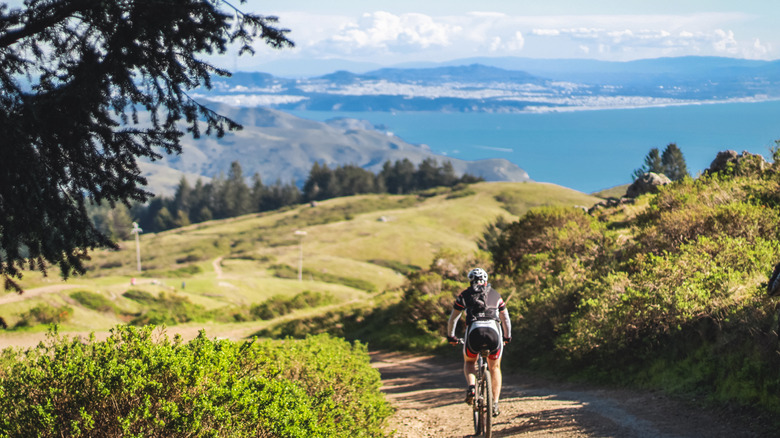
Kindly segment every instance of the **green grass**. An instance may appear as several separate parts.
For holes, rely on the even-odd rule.
[[[609,198],[620,198],[625,196],[627,190],[630,184],[625,184],[605,189],[591,194],[597,197],[606,199]]]

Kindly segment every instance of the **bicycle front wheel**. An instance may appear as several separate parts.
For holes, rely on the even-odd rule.
[[[485,396],[484,407],[485,405],[484,414],[484,434],[485,438],[491,438],[492,436],[493,401],[492,376],[489,370],[485,370]]]
[[[473,420],[475,435],[479,435],[481,433],[480,412],[479,405],[476,400],[475,400],[472,405]]]

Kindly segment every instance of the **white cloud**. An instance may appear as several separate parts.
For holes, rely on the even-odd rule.
[[[530,34],[542,39],[554,39],[571,41],[581,53],[589,53],[594,50],[600,54],[633,53],[643,53],[647,56],[697,54],[707,54],[727,56],[740,55],[754,57],[766,57],[770,51],[755,39],[751,45],[738,41],[734,31],[721,29],[676,29],[661,27],[653,29],[647,28],[628,28],[612,29],[597,27],[575,27],[577,28],[533,29]]]
[[[293,51],[258,51],[271,57],[286,56],[317,58],[351,58],[360,56],[359,60],[388,64],[409,61],[439,61],[490,54],[496,56],[506,55],[536,57],[578,57],[587,56],[613,60],[624,60],[662,56],[703,55],[740,56],[767,59],[777,55],[768,36],[754,35],[739,26],[753,17],[739,13],[699,13],[682,15],[511,15],[499,12],[473,12],[456,15],[428,15],[420,13],[396,13],[377,11],[355,17],[332,15],[318,15],[299,12],[292,14],[279,13],[297,46]]]
[[[398,15],[380,11],[363,15],[359,21],[345,24],[329,41],[348,49],[353,48],[361,49],[366,48],[374,49],[411,48],[425,49],[435,46],[449,46],[453,37],[461,31],[461,27],[435,21],[431,17],[421,14],[413,13]]]
[[[558,36],[561,34],[560,30],[554,29],[534,29],[530,32],[534,35],[539,36]]]
[[[729,30],[730,31],[725,31],[721,29],[717,29],[714,33],[714,37],[713,46],[715,50],[722,53],[733,54],[737,53],[738,49],[738,45],[734,37],[734,32]]]
[[[756,38],[753,43],[753,44],[744,54],[745,57],[750,58],[755,58],[760,59],[766,57],[772,50],[771,45],[766,45],[762,44],[759,38]]]

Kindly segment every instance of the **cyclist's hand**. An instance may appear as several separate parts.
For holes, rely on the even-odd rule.
[[[511,337],[504,337],[503,340],[504,344],[509,344],[511,341]]]
[[[457,345],[459,341],[459,339],[453,336],[447,336],[447,341],[452,345]]]

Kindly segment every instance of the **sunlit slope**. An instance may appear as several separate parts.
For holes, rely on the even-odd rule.
[[[303,291],[330,293],[341,303],[365,300],[379,292],[403,285],[405,278],[396,267],[428,266],[439,249],[446,248],[469,252],[477,249],[476,240],[481,236],[485,226],[500,216],[515,218],[532,206],[559,204],[586,207],[598,202],[598,198],[555,185],[527,182],[523,183],[482,183],[455,190],[432,191],[419,195],[364,195],[330,200],[286,210],[204,223],[156,234],[141,234],[141,274],[136,270],[136,249],[134,240],[121,242],[119,251],[94,251],[86,275],[61,282],[54,271],[47,280],[34,273],[26,274],[23,284],[30,292],[20,297],[8,294],[0,297],[0,314],[12,326],[22,313],[43,302],[56,307],[67,305],[74,309],[74,316],[61,326],[61,331],[103,330],[129,319],[126,313],[139,312],[138,303],[121,295],[129,289],[180,295],[206,309],[230,309],[260,303],[274,295],[292,296]],[[96,292],[111,300],[121,312],[100,312],[85,308],[69,295],[78,290]],[[257,321],[222,324],[226,326],[257,325]],[[299,262],[303,260],[302,282],[298,280]],[[210,332],[220,324],[212,322]],[[15,336],[11,331],[1,336]],[[42,331],[40,327],[25,330]]]

